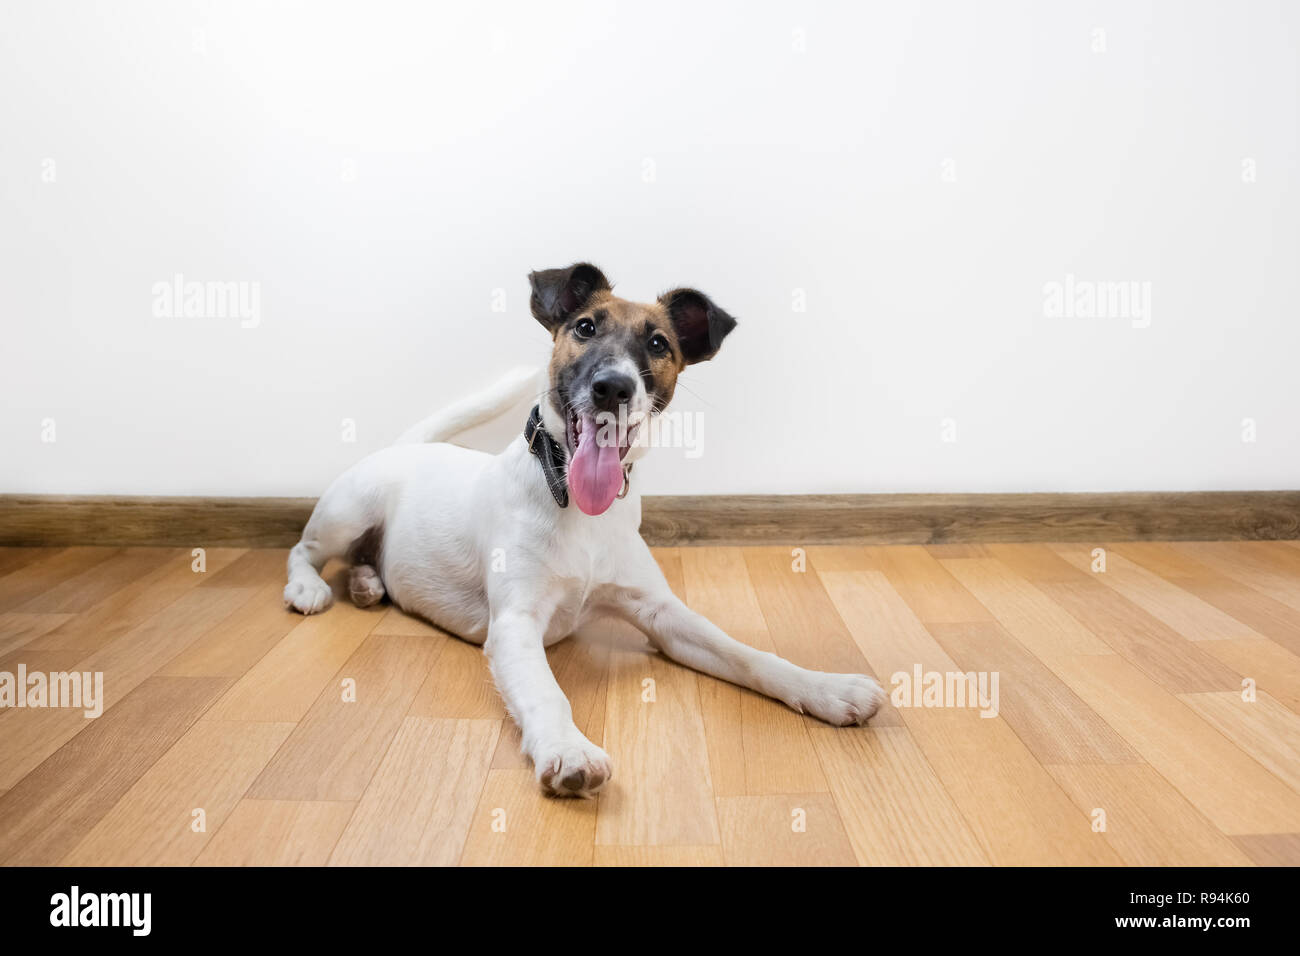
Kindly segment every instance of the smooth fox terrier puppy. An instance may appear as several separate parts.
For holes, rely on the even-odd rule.
[[[629,477],[630,465],[647,449],[634,439],[639,428],[668,405],[684,367],[712,358],[737,322],[701,292],[679,288],[646,305],[617,298],[599,268],[584,263],[530,274],[531,312],[554,339],[545,388],[522,434],[497,456],[440,442],[537,394],[541,371],[518,370],[488,391],[433,415],[404,434],[397,444],[366,457],[329,485],[289,557],[285,604],[307,615],[326,610],[333,594],[319,572],[330,558],[350,562],[349,593],[356,606],[373,605],[387,594],[398,607],[484,648],[496,686],[522,734],[522,746],[544,791],[559,796],[592,796],[612,778],[610,757],[580,732],[543,651],[591,619],[610,614],[635,624],[657,650],[691,668],[764,694],[834,725],[862,725],[878,710],[886,695],[870,676],[811,671],[736,641],[675,597],[639,532],[642,505]]]

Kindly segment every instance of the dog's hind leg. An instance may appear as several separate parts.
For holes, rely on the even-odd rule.
[[[305,614],[319,613],[329,607],[333,598],[332,590],[318,573],[330,559],[348,555],[356,543],[372,532],[378,522],[375,496],[357,492],[358,484],[345,474],[330,487],[318,502],[298,544],[290,551],[288,562],[288,582],[283,593],[284,605]],[[381,584],[376,601],[384,595]]]
[[[358,539],[351,544],[347,558],[352,566],[349,573],[348,590],[353,603],[356,607],[363,608],[375,605],[385,597],[386,589],[378,572],[383,535],[380,525],[373,525]]]
[[[375,568],[369,564],[359,564],[352,567],[349,574],[349,593],[354,605],[360,608],[369,607],[380,602],[384,598],[386,591],[381,579]]]

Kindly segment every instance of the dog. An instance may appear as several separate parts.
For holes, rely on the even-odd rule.
[[[670,403],[678,376],[687,366],[712,359],[737,322],[696,289],[678,288],[645,305],[617,298],[603,272],[588,263],[530,273],[532,314],[554,340],[543,392],[522,434],[497,456],[441,442],[537,394],[540,375],[518,369],[487,392],[431,416],[403,434],[395,445],[368,456],[335,480],[321,497],[289,559],[284,604],[306,615],[323,611],[331,603],[332,590],[318,573],[330,558],[345,558],[351,565],[347,590],[356,606],[371,606],[387,595],[396,606],[484,648],[496,688],[522,734],[522,747],[544,792],[557,796],[593,797],[612,777],[611,758],[575,727],[569,703],[549,669],[544,649],[598,616],[613,615],[638,627],[656,650],[688,667],[766,695],[833,725],[862,725],[877,712],[886,694],[870,676],[811,671],[733,639],[675,597],[639,532],[642,508],[629,471],[647,448],[635,440],[639,428]]]

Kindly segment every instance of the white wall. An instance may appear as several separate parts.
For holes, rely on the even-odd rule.
[[[0,320],[3,324],[0,492],[315,495],[342,469],[429,411],[520,363],[545,359],[550,340],[528,314],[526,272],[587,257],[604,266],[624,296],[643,299],[680,283],[704,289],[741,321],[717,360],[685,373],[676,407],[704,412],[704,455],[658,450],[641,473],[642,490],[655,493],[1189,489],[1271,488],[1300,486],[1298,8],[1292,3],[514,3],[508,4],[52,3],[25,0],[0,7]],[[155,318],[153,286],[174,277],[259,284],[261,320]],[[1151,319],[1048,317],[1044,289],[1066,278],[1150,283]],[[476,438],[494,447],[523,424],[515,418]],[[341,441],[342,419],[356,421],[356,443]]]

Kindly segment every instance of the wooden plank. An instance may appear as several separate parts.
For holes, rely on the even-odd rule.
[[[177,552],[151,572],[120,584],[118,589],[102,597],[94,606],[31,642],[33,649],[78,649],[88,654],[103,648],[132,629],[160,612],[202,583],[204,575],[193,570],[192,561],[187,552]],[[241,555],[243,551],[236,549],[211,549],[206,556],[207,573],[214,573]]]
[[[651,547],[651,553],[660,567],[665,579],[678,598],[685,600],[685,593],[684,574],[680,549],[669,547]]]
[[[980,543],[951,543],[949,544],[931,544],[925,546],[928,553],[937,560],[956,558],[980,558],[993,556],[988,551],[988,546]]]
[[[1244,677],[1255,681],[1256,686],[1295,712],[1300,713],[1300,658],[1268,639],[1206,642],[1204,648]]]
[[[1249,548],[1242,547],[1241,542],[1214,541],[1179,545],[1181,550],[1227,577],[1248,585],[1294,610],[1300,610],[1300,553],[1279,543],[1261,542]]]
[[[884,679],[880,682],[887,690],[891,688],[891,678],[897,674],[911,675],[916,664],[926,671],[954,672],[960,669],[934,639],[881,572],[825,572],[818,575],[832,604],[860,651]]]
[[[1228,561],[1246,562],[1246,570],[1252,573],[1273,573],[1292,590],[1300,581],[1300,552],[1297,548],[1300,542],[1289,540],[1260,542],[1249,547],[1242,547],[1243,542],[1221,541],[1198,542],[1189,548],[1193,554],[1208,549],[1216,550]]]
[[[78,670],[104,671],[106,706],[110,706],[186,648],[214,629],[223,629],[225,622],[254,596],[248,589],[223,589],[205,590],[195,588],[107,645],[83,658],[78,665]]]
[[[181,737],[226,685],[227,680],[203,678],[150,678],[36,769],[21,779],[0,800],[0,863],[7,865],[54,865],[81,840],[161,755]]]
[[[846,729],[824,727],[812,730],[811,736],[826,770],[834,798],[857,861],[864,866],[941,865],[987,865],[988,860],[965,819],[905,727]]]
[[[75,615],[68,613],[33,613],[9,612],[0,614],[0,656],[4,656],[70,620]]]
[[[729,797],[717,798],[717,810],[725,859],[729,866],[853,866],[856,861],[834,801],[828,793],[816,793]]]
[[[1181,694],[1179,698],[1248,754],[1296,791],[1300,793],[1300,716],[1286,708],[1266,693],[1259,690],[1254,701],[1245,701],[1239,692]]]
[[[703,720],[713,793],[717,795],[746,794],[746,757],[743,744],[745,728],[744,711],[745,690],[723,681],[699,679],[697,683],[701,716]],[[675,594],[686,604],[709,618],[720,605],[727,607],[730,602],[711,602],[708,592],[702,585],[702,576],[712,571],[716,562],[730,564],[733,570],[736,551],[705,548],[657,548],[652,550]],[[755,620],[751,605],[742,602],[736,613],[722,617],[724,622],[713,621],[734,637],[771,651],[772,645],[760,612]],[[738,596],[744,601],[744,588],[749,586],[748,575],[745,571],[743,582],[728,579],[726,583],[733,588],[732,599]],[[690,588],[686,582],[687,565],[682,556],[689,557],[692,581]],[[702,561],[702,554],[718,555],[713,561]],[[796,722],[802,718],[792,715]]]
[[[1257,866],[1280,866],[1293,867],[1300,866],[1300,833],[1281,833],[1277,834],[1246,835],[1231,837],[1234,842]]]
[[[1088,821],[1002,719],[983,719],[971,710],[936,709],[912,719],[916,711],[904,711],[912,735],[966,819],[989,860],[996,865],[1118,865],[1119,857],[1091,833]]]
[[[108,713],[123,698],[144,682],[161,665],[247,599],[247,591],[224,589],[188,594],[100,650],[79,659],[73,669],[79,673],[103,674],[103,709]],[[0,735],[0,787],[13,784],[97,719],[86,719],[83,708],[41,708],[10,711],[0,715],[0,727],[7,728]]]
[[[684,591],[683,599],[692,609],[708,618],[737,640],[766,651],[776,651],[768,630],[768,626],[750,577],[744,553],[737,548],[690,548],[679,551]]]
[[[244,553],[234,561],[214,573],[205,574],[201,587],[213,587],[260,588],[269,584],[278,585],[282,590],[287,580],[288,549],[252,549]]]
[[[1093,579],[1111,588],[1188,640],[1209,641],[1260,638],[1262,635],[1181,587],[1129,560],[1119,552],[1107,552],[1105,570],[1094,574]],[[1090,573],[1092,559],[1088,550],[1078,547],[1056,546],[1055,550],[1067,561],[1085,573]]]
[[[742,689],[722,681],[712,680],[700,680],[698,685],[701,715],[705,728],[705,740],[714,795],[745,795],[748,791],[746,754],[743,743],[746,729],[746,721],[743,713],[745,693]],[[797,713],[794,720],[801,721]]]
[[[422,637],[370,635],[340,669],[334,682],[327,686],[246,794],[250,799],[353,802],[359,799],[385,754],[411,702],[443,648]],[[341,680],[354,681],[349,695],[338,685]]]
[[[1176,693],[1235,689],[1240,687],[1241,677],[1217,659],[1203,650],[1200,643],[1191,642],[1119,594],[1099,583],[1081,575],[1076,582],[1043,582],[1036,585],[1041,591],[1108,644],[1119,654],[1170,691]]]
[[[0,578],[0,612],[11,610],[34,599],[68,579],[76,576],[111,558],[119,553],[118,549],[102,547],[83,547],[79,546],[53,551],[42,549],[43,556],[32,563],[23,565]]]
[[[642,503],[642,536],[659,547],[704,543],[731,546],[780,543],[803,547],[815,544],[937,544],[994,541],[1267,540],[1300,537],[1300,491],[1249,491],[1245,492],[1131,492],[1107,493],[646,496]],[[59,546],[94,541],[104,545],[290,547],[297,541],[315,503],[307,498],[220,498],[0,495],[0,546]]]
[[[927,624],[990,622],[994,620],[990,611],[950,574],[923,546],[878,548],[880,568],[892,586],[909,606],[920,621]]]
[[[335,605],[323,613],[304,618],[242,677],[212,709],[209,719],[275,722],[300,720],[336,674],[377,623],[382,613],[358,609],[337,597]]]
[[[195,861],[197,866],[324,866],[333,849],[354,811],[353,803],[245,800],[241,800]]]
[[[500,729],[500,721],[440,719],[407,716],[330,857],[330,865],[452,865],[459,860],[489,768],[488,763]]]
[[[703,720],[700,709],[697,674],[646,650],[643,638],[626,625],[611,621],[602,625],[612,642],[603,745],[613,761],[613,777],[600,794],[596,836],[597,844],[650,845],[699,845],[719,842]]]
[[[846,628],[829,597],[818,573],[809,569],[799,571],[786,548],[746,548],[744,552],[746,566],[773,644],[780,655],[801,666],[827,672],[868,674],[886,687],[888,675],[873,673],[870,664]],[[892,708],[883,707],[872,719],[872,726],[901,726],[901,720]],[[821,726],[821,722],[810,716],[804,716],[805,723],[809,728]]]
[[[251,592],[251,596],[236,610],[163,665],[157,673],[169,676],[208,676],[241,677],[295,627],[302,622],[302,618],[284,608],[281,600],[282,584],[274,583]]]
[[[717,867],[724,865],[721,845],[687,846],[599,846],[595,847],[595,866],[660,867],[710,866]]]
[[[803,717],[778,701],[715,679],[700,678],[700,695],[715,796],[732,796],[827,791],[827,783],[812,748]],[[687,549],[680,553],[688,605],[738,640],[764,651],[776,652],[741,552],[737,549]]]
[[[1025,865],[1070,864],[1114,864],[1118,859],[1104,843],[1093,839],[1086,820],[1001,716],[985,718],[976,707],[940,706],[905,706],[897,709],[913,738],[971,828],[985,855],[995,864]],[[961,672],[880,572],[829,572],[820,575],[846,625],[868,659],[885,674],[911,673],[917,665],[925,672],[952,673]]]
[[[491,763],[491,769],[528,769],[532,767],[531,761],[522,753],[522,735],[513,720],[506,718],[501,723],[501,730]]]
[[[597,634],[579,633],[547,649],[548,661],[558,684],[569,700],[575,725],[589,739],[601,746],[604,736],[604,726],[607,708],[608,668],[611,646]]]
[[[1065,546],[1042,543],[991,543],[983,546],[986,556],[997,560],[1014,574],[1033,584],[1050,581],[1072,582],[1079,578],[1079,568],[1066,561],[1055,548]],[[1095,545],[1092,541],[1072,546],[1088,552],[1090,558]]]
[[[1141,762],[1137,754],[1094,711],[1085,704],[1047,667],[995,622],[959,624],[931,624],[926,627],[961,670],[999,673],[999,713],[1041,763],[1098,764]]]
[[[993,619],[992,614],[922,548],[879,549],[887,554],[881,562],[889,582],[962,671],[999,673],[1000,713],[1041,762],[1136,762],[1136,754],[1040,661]]]
[[[549,799],[541,795],[531,770],[489,770],[460,861],[463,866],[591,866],[594,860],[594,839],[597,809],[597,801]]]
[[[25,547],[0,547],[0,578],[14,571],[45,559],[57,553],[59,549],[55,548]]]
[[[1300,831],[1300,797],[1172,694],[1117,655],[1083,655],[1053,660],[1052,669],[1153,767],[1226,835]]]
[[[1112,648],[1033,585],[1012,571],[998,559],[949,559],[940,563],[986,606],[1006,629],[1041,660],[1049,663],[1058,656],[1077,654],[1112,654]]]
[[[1150,766],[1144,765],[1051,765],[1047,768],[1085,814],[1105,828],[1098,836],[1113,847],[1125,864],[1137,866],[1243,866],[1251,863],[1232,841],[1220,833],[1187,800]],[[1104,818],[1094,815],[1098,809],[1104,812]]]
[[[189,562],[188,552],[179,549],[163,548],[133,548],[124,550],[105,561],[101,562],[18,605],[15,610],[38,613],[76,613],[86,611],[106,597],[118,592],[126,585],[146,577],[165,564],[171,564],[181,561]]]
[[[29,675],[38,671],[45,673],[70,671],[84,657],[79,651],[71,650],[31,651],[23,646],[0,658],[0,671],[8,672],[16,676],[19,665],[24,665]],[[0,718],[15,712],[16,708],[0,710]],[[0,723],[0,728],[6,726]],[[13,727],[21,726],[15,723]]]
[[[482,648],[446,634],[430,637],[416,637],[410,639],[422,641],[437,651],[436,663],[430,670],[410,705],[410,714],[414,716],[472,719],[502,719],[507,715],[495,686]]]
[[[240,800],[251,783],[293,729],[293,724],[198,721],[148,770],[61,862],[68,866],[186,866],[194,861]],[[194,815],[196,809],[204,813],[200,822]]]
[[[1121,554],[1145,568],[1183,587],[1190,581],[1214,579],[1228,580],[1172,543],[1154,541],[1150,542],[1117,542],[1106,545],[1107,551]]]
[[[804,551],[809,567],[815,571],[858,571],[867,570],[882,571],[881,558],[884,548],[855,545],[811,545],[800,550]]]
[[[382,614],[375,628],[372,633],[391,635],[423,635],[431,637],[448,637],[448,634],[435,626],[416,617],[405,613],[393,605],[387,608]]]
[[[1251,586],[1209,567],[1169,543],[1134,543],[1115,546],[1111,548],[1170,581],[1289,650],[1293,654],[1300,655],[1300,611],[1270,597]]]

